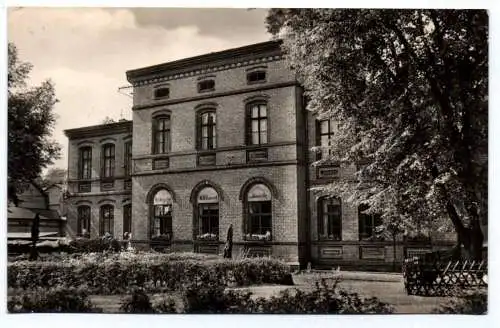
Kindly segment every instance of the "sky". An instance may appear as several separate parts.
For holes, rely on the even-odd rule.
[[[121,118],[132,119],[132,100],[125,90],[118,92],[118,88],[128,86],[125,73],[128,70],[268,40],[270,36],[266,31],[264,22],[266,13],[264,9],[162,8],[10,8],[7,13],[8,19],[7,26],[8,40],[17,46],[20,59],[33,64],[30,85],[38,85],[42,80],[50,79],[54,82],[56,95],[59,101],[54,108],[57,120],[52,137],[62,145],[62,157],[55,161],[52,167],[67,168],[67,142],[62,130],[98,124],[107,116],[116,120]]]

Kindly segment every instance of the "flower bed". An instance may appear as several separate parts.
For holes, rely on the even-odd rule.
[[[140,256],[127,254],[103,257],[98,255],[94,257],[73,258],[57,262],[44,261],[38,262],[20,261],[8,264],[7,270],[8,278],[8,287],[12,289],[29,289],[58,287],[69,287],[80,286],[86,289],[89,293],[98,294],[116,294],[125,293],[138,286],[143,288],[148,292],[157,292],[178,290],[191,285],[201,285],[211,282],[217,284],[243,286],[254,284],[278,284],[287,282],[290,275],[289,267],[280,261],[268,259],[220,260],[200,260],[186,259],[174,260],[175,255],[167,254],[156,254]]]

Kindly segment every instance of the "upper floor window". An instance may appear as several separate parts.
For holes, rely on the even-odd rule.
[[[341,241],[342,214],[341,205],[341,200],[338,198],[321,198],[318,202],[318,235],[320,239],[327,239]]]
[[[247,111],[247,144],[252,145],[259,145],[268,143],[268,134],[267,105],[263,103],[250,104]]]
[[[154,119],[154,124],[153,128],[154,134],[153,138],[154,148],[154,154],[164,154],[170,152],[170,126],[171,124],[169,116],[162,116]]]
[[[99,229],[100,233],[101,236],[106,234],[107,233],[111,235],[113,235],[114,231],[114,207],[111,205],[103,205],[100,209],[100,225]]]
[[[265,82],[266,80],[266,71],[262,71],[255,71],[247,73],[247,83],[249,84],[261,82]]]
[[[380,239],[381,236],[377,235],[377,227],[381,226],[383,222],[381,215],[377,214],[369,214],[364,212],[368,209],[368,205],[363,204],[358,207],[359,232],[359,240],[375,240]]]
[[[164,87],[159,87],[154,90],[154,98],[156,99],[165,98],[169,98],[170,94],[170,90],[169,87],[162,86]]]
[[[318,155],[318,159],[328,159],[332,155],[331,146],[332,148],[335,133],[337,130],[337,123],[332,119],[322,120],[318,121],[317,128],[317,145],[321,147],[321,151]]]
[[[79,151],[79,179],[91,179],[92,156],[92,148],[90,147],[82,147]]]
[[[115,164],[115,146],[112,144],[105,144],[102,148],[102,178],[111,178],[114,176]]]
[[[198,113],[198,148],[202,150],[210,150],[216,148],[216,115],[215,111],[206,111]]]
[[[208,80],[200,81],[198,84],[198,92],[212,91],[215,90],[215,80],[210,79],[212,80]]]
[[[126,141],[124,145],[124,158],[125,176],[129,178],[132,172],[132,141]]]

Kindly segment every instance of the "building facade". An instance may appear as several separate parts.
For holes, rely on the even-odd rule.
[[[309,150],[313,146],[326,146],[333,141],[336,124],[329,120],[318,121],[305,108],[302,89],[285,60],[277,40],[128,71],[127,78],[133,87],[133,121],[66,130],[69,141],[68,222],[78,236],[87,231],[92,238],[108,232],[120,238],[124,232],[131,232],[133,242],[139,247],[176,251],[221,253],[229,226],[233,227],[234,254],[272,255],[293,264],[305,265],[309,262],[319,265],[358,263],[378,265],[394,261],[392,243],[373,239],[374,227],[380,224],[376,217],[364,215],[340,198],[330,197],[311,191],[310,187],[334,182],[340,179],[353,177],[354,168],[333,165],[310,166],[319,156]],[[398,241],[396,252],[399,261],[407,251],[408,245]],[[416,250],[431,246],[418,244]]]

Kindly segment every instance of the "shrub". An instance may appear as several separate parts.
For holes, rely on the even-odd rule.
[[[394,309],[387,304],[379,301],[377,298],[362,298],[356,293],[349,293],[337,289],[337,280],[330,287],[323,278],[320,283],[316,283],[315,289],[311,291],[303,291],[295,289],[282,291],[278,296],[273,296],[269,299],[260,298],[256,300],[256,307],[259,312],[273,314],[309,314],[314,313],[319,314],[323,313],[348,314],[359,314],[392,313]]]
[[[169,297],[165,296],[161,299],[161,300],[154,303],[153,306],[154,310],[158,313],[167,314],[174,314],[178,312],[175,300]]]
[[[433,313],[446,314],[487,314],[487,292],[482,290],[480,291],[477,290],[475,291],[462,292],[456,295],[452,300],[436,309],[433,310]]]
[[[155,313],[149,297],[144,291],[143,289],[135,289],[132,294],[132,295],[127,297],[122,303],[120,307],[120,310],[126,313]]]
[[[376,298],[361,298],[357,293],[349,293],[337,289],[336,281],[331,287],[324,279],[311,291],[303,291],[295,289],[288,289],[268,299],[264,298],[252,299],[250,292],[228,291],[216,285],[211,284],[196,288],[187,288],[184,293],[184,308],[182,312],[187,313],[239,313],[290,314],[324,314],[328,313],[335,314],[368,314],[393,313],[393,308],[387,304],[380,301]]]
[[[18,313],[41,312],[41,313],[54,312],[78,313],[85,312],[102,312],[102,309],[96,308],[93,306],[88,298],[88,294],[81,289],[56,287],[48,290],[37,289],[25,294],[21,296],[15,296],[7,302],[8,311],[12,313]]]
[[[8,264],[7,272],[8,276],[8,287],[15,289],[34,289],[38,287],[49,288],[56,286],[70,287],[75,286],[84,286],[89,292],[97,294],[115,294],[128,293],[136,287],[144,288],[146,292],[161,292],[179,290],[192,284],[204,284],[209,281],[226,286],[231,285],[242,286],[254,284],[278,284],[286,281],[286,276],[290,274],[288,266],[280,261],[268,259],[247,259],[239,261],[225,260],[170,260],[165,256],[140,256],[128,258],[126,254],[119,253],[111,257],[101,254],[97,254],[83,258],[71,258],[67,260],[55,262],[46,261],[38,262],[20,261]]]

